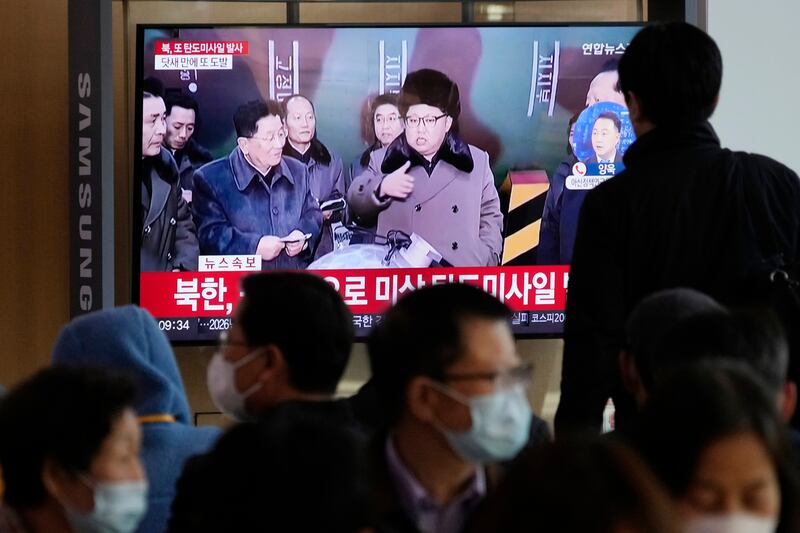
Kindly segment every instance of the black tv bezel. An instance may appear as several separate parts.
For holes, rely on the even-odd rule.
[[[135,96],[141,94],[143,79],[141,75],[143,69],[144,55],[143,43],[145,30],[242,28],[243,27],[305,29],[315,28],[330,29],[364,28],[368,29],[427,28],[558,28],[572,27],[587,28],[618,27],[644,27],[647,22],[578,22],[537,24],[523,23],[483,23],[470,22],[466,23],[384,24],[358,23],[339,24],[317,23],[223,23],[219,24],[191,23],[162,24],[156,23],[136,24],[136,50],[134,95],[133,157],[132,178],[132,198],[130,208],[132,213],[131,238],[131,301],[135,304],[140,304],[141,244],[141,211],[139,207],[141,203],[141,189],[139,179],[141,168],[141,143],[135,141],[142,135],[142,121],[137,119],[142,114],[142,99]],[[514,333],[515,340],[560,339],[564,337],[562,325],[562,333]],[[204,340],[169,340],[173,346],[212,346],[216,342]],[[355,342],[365,342],[368,335],[356,336]]]

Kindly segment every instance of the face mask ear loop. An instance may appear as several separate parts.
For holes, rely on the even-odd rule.
[[[455,401],[467,407],[470,407],[470,401],[468,397],[442,383],[432,379],[428,379],[428,384],[438,391],[444,394]]]
[[[438,391],[459,403],[470,409],[470,426],[471,428],[473,423],[472,416],[473,416],[472,411],[468,397],[454,390],[440,382],[430,379],[429,378],[428,384]],[[442,422],[435,418],[433,425],[439,432],[448,432],[453,430],[446,427]]]

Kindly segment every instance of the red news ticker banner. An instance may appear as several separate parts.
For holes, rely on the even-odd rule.
[[[222,54],[235,55],[248,55],[249,49],[249,45],[248,41],[166,41],[160,40],[155,42],[154,49],[156,55],[218,55]]]
[[[376,314],[382,313],[404,293],[429,285],[458,282],[470,284],[482,288],[506,303],[513,311],[550,311],[565,310],[569,266],[554,266],[536,267],[515,267],[434,268],[416,269],[357,269],[308,271],[324,278],[341,294],[353,314],[365,313]],[[240,279],[254,272],[226,272],[144,272],[140,274],[140,305],[157,317],[213,317],[230,315],[240,297]]]

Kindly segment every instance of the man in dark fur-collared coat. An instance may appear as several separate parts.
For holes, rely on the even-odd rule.
[[[348,203],[353,215],[370,220],[377,215],[377,233],[385,236],[390,229],[419,234],[442,255],[445,261],[455,266],[493,266],[498,264],[502,247],[501,231],[503,218],[488,155],[485,151],[464,142],[457,134],[457,122],[460,111],[458,86],[443,73],[428,68],[408,74],[400,94],[399,109],[406,124],[405,132],[387,147],[374,152],[364,173],[354,179],[348,192]]]

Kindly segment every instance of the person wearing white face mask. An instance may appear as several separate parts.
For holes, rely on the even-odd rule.
[[[220,347],[208,366],[207,379],[211,398],[220,411],[238,421],[267,421],[284,409],[324,416],[343,427],[359,428],[347,402],[334,401],[333,396],[348,362],[353,340],[352,318],[341,296],[323,278],[303,272],[274,272],[248,276],[242,280],[243,297],[235,310],[232,327],[220,340]],[[189,460],[177,485],[168,532],[221,531],[213,526],[228,513],[236,513],[242,497],[242,487],[228,487],[223,494],[208,487],[227,486],[224,480],[230,473],[216,461],[212,452]]]
[[[632,439],[646,460],[671,493],[685,521],[684,532],[689,533],[778,533],[799,531],[800,523],[796,466],[788,454],[788,436],[767,387],[757,379],[749,368],[738,364],[717,361],[713,363],[700,363],[677,370],[658,386],[637,421]]]
[[[424,287],[404,297],[388,313],[369,339],[368,348],[373,375],[371,386],[386,418],[387,430],[378,432],[372,444],[371,458],[373,463],[372,490],[380,530],[455,533],[463,530],[477,506],[494,485],[498,472],[497,463],[512,459],[529,440],[532,414],[526,395],[531,369],[517,357],[509,323],[510,310],[503,304],[479,288],[459,284]]]
[[[86,367],[60,367],[43,370],[10,392],[0,406],[0,462],[3,466],[4,496],[5,507],[0,508],[0,531],[43,533],[131,533],[136,529],[147,508],[147,483],[140,459],[141,431],[132,407],[136,393],[134,385],[128,379]]]

